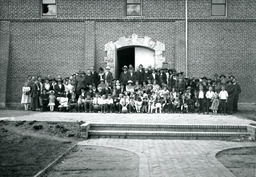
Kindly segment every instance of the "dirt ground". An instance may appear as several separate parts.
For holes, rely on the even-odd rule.
[[[7,122],[1,121],[0,126],[0,176],[9,176],[13,177],[20,176],[32,176],[36,174],[59,156],[64,153],[67,149],[75,144],[79,138],[75,131],[79,131],[79,123],[71,123],[67,124],[63,123],[31,122]]]
[[[216,155],[216,158],[227,168],[237,177],[255,177],[256,175],[256,147],[248,147],[246,148],[239,148],[226,150],[221,152]]]
[[[47,174],[48,177],[54,177],[58,176],[67,177],[73,176],[80,177],[86,177],[84,176],[93,177],[103,176],[106,177],[135,177],[139,176],[139,157],[135,154],[131,152],[119,149],[105,147],[93,146],[78,146],[61,162],[53,167]]]

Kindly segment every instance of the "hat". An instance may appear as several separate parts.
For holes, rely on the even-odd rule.
[[[128,80],[127,84],[128,83],[133,83],[133,81],[132,80]]]
[[[58,78],[57,81],[58,82],[62,82],[63,81],[62,78]]]
[[[222,74],[218,77],[220,78],[224,77],[225,78],[227,77],[223,74]]]
[[[230,82],[232,83],[232,80],[227,80],[226,84],[227,83],[231,83]]]
[[[124,65],[122,69],[122,70],[127,69],[129,68],[125,65]]]
[[[207,80],[207,77],[205,76],[200,79],[204,80]]]
[[[54,90],[50,90],[49,93],[55,93]]]
[[[191,89],[191,86],[188,86],[187,89]]]
[[[220,76],[216,73],[215,72],[214,77],[218,77]]]
[[[110,70],[110,67],[108,66],[105,68],[108,70]]]
[[[236,78],[232,75],[230,75],[229,78],[230,80],[231,77]]]
[[[85,74],[85,72],[81,70],[79,70],[77,74]]]

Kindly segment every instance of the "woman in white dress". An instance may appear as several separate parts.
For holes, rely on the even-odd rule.
[[[26,111],[28,110],[28,107],[31,102],[31,98],[30,94],[31,88],[29,87],[27,82],[25,82],[24,86],[22,88],[22,93],[21,104],[23,104]]]

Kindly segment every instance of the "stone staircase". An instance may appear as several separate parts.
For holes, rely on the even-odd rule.
[[[111,138],[134,139],[168,139],[203,140],[223,140],[232,139],[249,138],[250,134],[247,126],[227,125],[180,125],[158,124],[136,124],[102,123],[86,123],[81,126],[81,135],[86,138]]]

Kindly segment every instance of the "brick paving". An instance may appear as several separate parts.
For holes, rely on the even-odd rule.
[[[109,147],[118,148],[130,151],[136,153],[139,157],[140,160],[139,171],[141,177],[145,177],[149,176],[160,177],[170,176],[175,177],[203,177],[207,176],[212,177],[233,177],[234,175],[218,161],[215,157],[216,153],[222,150],[229,148],[237,147],[256,146],[256,142],[237,142],[215,141],[201,141],[197,140],[193,141],[181,140],[153,140],[119,139],[90,139],[77,144],[81,146],[91,145]]]
[[[39,121],[58,121],[71,122],[82,121],[87,122],[120,123],[150,123],[183,124],[194,124],[217,125],[247,125],[251,123],[255,123],[254,121],[237,117],[233,115],[214,115],[192,114],[111,114],[89,113],[72,113],[50,112],[35,112],[34,114],[21,116],[9,117],[4,117],[0,118],[0,120],[4,120],[23,121],[23,120],[30,121],[36,120]]]

